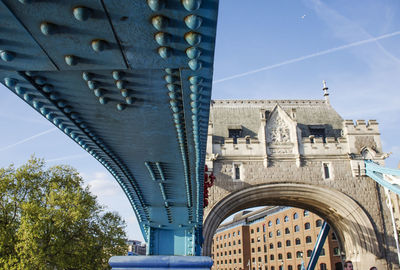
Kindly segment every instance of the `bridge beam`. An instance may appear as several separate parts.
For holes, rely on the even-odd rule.
[[[210,257],[200,256],[115,256],[110,259],[109,263],[113,270],[126,270],[130,269],[151,270],[155,269],[158,270],[163,270],[167,269],[172,270],[190,269],[201,270],[207,270],[211,269],[213,262]]]

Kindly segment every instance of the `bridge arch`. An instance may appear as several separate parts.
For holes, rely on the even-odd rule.
[[[272,183],[253,186],[234,192],[230,194],[221,200],[213,207],[205,218],[203,236],[204,234],[203,255],[210,256],[213,236],[216,230],[223,220],[233,213],[247,208],[265,205],[277,205],[298,207],[309,210],[317,214],[326,220],[336,232],[341,246],[341,250],[345,252],[345,258],[353,261],[357,269],[368,268],[374,265],[383,269],[387,267],[384,260],[379,260],[383,257],[378,247],[378,241],[373,224],[367,214],[358,203],[348,196],[340,191],[325,187],[305,184],[291,183]]]

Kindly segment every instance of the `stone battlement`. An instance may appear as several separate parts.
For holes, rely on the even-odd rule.
[[[367,134],[379,133],[378,122],[375,120],[370,120],[366,122],[365,120],[356,120],[355,125],[353,120],[345,120],[343,125],[344,129],[344,132],[348,134],[357,133],[369,133]]]

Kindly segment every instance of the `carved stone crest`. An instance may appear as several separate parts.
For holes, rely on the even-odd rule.
[[[282,144],[283,143],[289,143],[290,141],[290,131],[288,126],[279,114],[277,114],[271,118],[267,125],[267,142],[270,143]]]

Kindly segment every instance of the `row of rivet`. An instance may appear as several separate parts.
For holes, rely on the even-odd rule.
[[[82,21],[86,21],[91,17],[92,13],[92,9],[82,6],[78,6],[73,9],[72,13],[76,20]],[[44,21],[40,25],[40,29],[42,33],[47,36],[56,34],[62,32],[62,26],[59,26],[53,23]],[[92,49],[96,52],[100,52],[105,50],[109,47],[107,41],[99,39],[92,40],[90,45]],[[65,63],[70,66],[74,66],[78,64],[80,60],[78,56],[72,55],[65,55],[64,58]],[[32,0],[19,0],[21,3],[26,4],[32,3]],[[9,51],[8,54],[12,54]],[[1,57],[5,62],[6,61]],[[10,56],[7,57],[10,58]],[[7,60],[10,61],[12,60]]]
[[[187,11],[193,11],[197,10],[200,6],[202,1],[200,0],[181,0],[181,2],[184,7]],[[166,0],[147,0],[147,2],[149,6],[152,10],[156,12],[161,10],[161,9],[165,8],[166,4]]]
[[[5,50],[0,50],[0,59],[6,62],[10,62],[11,61],[15,58],[16,54],[13,52]]]
[[[182,99],[180,91],[180,85],[177,85],[179,78],[175,74],[177,71],[169,68],[165,69],[166,74],[164,78],[167,83],[167,87],[169,91],[170,103],[173,114],[173,119],[177,134],[178,141],[181,153],[182,160],[184,169],[185,182],[186,190],[186,195],[188,207],[191,208],[192,206],[190,186],[188,159],[187,155],[187,151],[185,143],[186,139],[185,130],[185,126],[183,114],[183,110]]]
[[[125,109],[127,105],[131,105],[135,103],[135,98],[131,96],[131,91],[126,88],[126,81],[122,80],[124,73],[120,71],[113,71],[112,73],[113,79],[114,77],[116,87],[119,89],[121,94],[125,101],[125,103],[118,103],[116,107],[119,112]],[[108,103],[109,99],[104,96],[105,90],[99,87],[99,82],[93,80],[94,74],[87,72],[83,72],[82,75],[83,80],[85,80],[87,84],[89,89],[93,90],[94,95],[98,98],[100,104],[104,105]]]
[[[81,129],[98,145],[115,160],[116,156],[108,150],[102,142],[90,131],[85,123],[79,118],[77,113],[73,112],[71,107],[67,106],[66,102],[60,99],[57,93],[53,91],[53,86],[45,83],[48,81],[43,76],[33,76],[31,72],[25,72],[26,76],[30,77],[43,91],[47,95],[50,100],[52,100],[59,109],[64,111],[64,113],[70,117],[72,121],[78,129],[65,123],[63,119],[56,112],[52,110],[42,102],[38,100],[36,95],[34,95],[30,89],[18,85],[19,81],[15,79],[7,77],[4,80],[6,86],[12,89],[25,100],[33,105],[33,107],[37,110],[50,121],[52,121],[55,125],[76,142],[109,170],[120,183],[123,188],[124,186],[122,179],[116,174],[114,169],[109,164],[104,157],[96,153],[92,145],[83,139],[83,136],[79,130]],[[138,210],[139,216],[141,216],[140,212]]]

